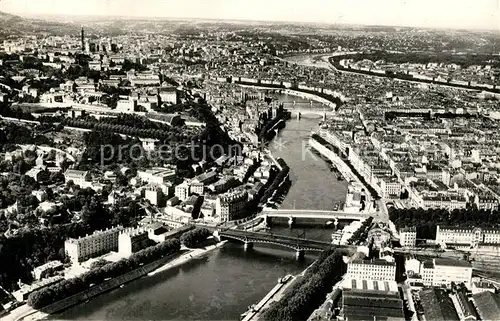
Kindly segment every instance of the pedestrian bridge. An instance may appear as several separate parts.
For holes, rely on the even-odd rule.
[[[334,246],[338,248],[351,248],[348,246],[343,246],[333,245],[329,242],[320,241],[272,234],[254,232],[232,229],[222,229],[214,231],[214,236],[219,239],[236,240],[244,243],[246,249],[252,248],[254,243],[269,244],[280,246],[296,251],[297,259],[303,256],[305,251],[315,251],[317,252],[326,250]]]

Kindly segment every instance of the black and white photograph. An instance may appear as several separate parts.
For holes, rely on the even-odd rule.
[[[0,321],[168,321],[500,321],[500,0],[0,0]]]

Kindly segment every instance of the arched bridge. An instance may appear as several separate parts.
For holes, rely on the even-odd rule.
[[[232,240],[236,240],[244,243],[246,249],[251,248],[254,243],[271,244],[295,250],[297,257],[303,256],[305,251],[323,251],[332,247],[331,243],[327,242],[305,239],[286,236],[246,231],[231,229],[224,229],[222,230],[217,230],[214,234],[217,238]]]

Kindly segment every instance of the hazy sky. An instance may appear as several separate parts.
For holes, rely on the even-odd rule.
[[[111,0],[0,0],[0,10],[10,13],[23,15],[44,14],[106,15],[125,16],[232,19],[310,22],[383,25],[421,26],[452,28],[500,29],[500,0],[112,0]]]

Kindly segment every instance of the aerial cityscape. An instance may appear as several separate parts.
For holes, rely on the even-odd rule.
[[[73,320],[239,320],[440,321],[500,320],[500,7],[497,1],[412,1],[319,0],[282,2],[202,0],[136,2],[127,0],[6,0],[0,2],[0,321]],[[296,5],[293,12],[284,7]]]

